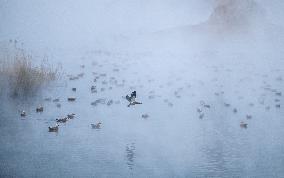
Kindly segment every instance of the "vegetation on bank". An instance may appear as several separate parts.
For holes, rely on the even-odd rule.
[[[57,79],[59,75],[59,68],[48,64],[47,58],[41,59],[43,60],[34,59],[32,55],[28,54],[26,51],[21,48],[14,46],[12,50],[6,48],[6,50],[1,50],[0,61],[0,86],[2,92],[6,91],[9,94],[13,96],[26,95],[32,94],[42,87],[46,84]]]

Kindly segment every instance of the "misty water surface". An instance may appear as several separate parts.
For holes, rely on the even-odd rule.
[[[49,55],[49,63],[62,65],[62,76],[57,80],[30,97],[12,98],[2,93],[0,107],[0,177],[280,177],[284,177],[283,103],[284,81],[283,34],[282,25],[277,19],[283,17],[279,9],[284,4],[276,0],[270,3],[259,1],[239,1],[235,4],[229,1],[108,1],[62,2],[48,1],[38,2],[30,1],[25,3],[21,1],[1,2],[2,15],[1,30],[2,45],[11,38],[16,38],[39,59],[44,55]],[[55,125],[56,119],[71,113],[76,113],[75,118],[61,124],[57,133],[48,132],[48,127]],[[144,104],[129,107],[125,96],[135,90],[137,91],[137,100]],[[36,113],[35,108],[41,104],[44,108],[43,113]],[[19,110],[26,110],[27,114],[25,118],[20,117]],[[91,124],[102,123],[100,129],[93,129]],[[67,97],[77,97],[74,102],[67,101]],[[247,123],[247,128],[240,127],[241,122]],[[274,16],[270,13],[273,9],[277,12]],[[31,10],[30,4],[38,8]],[[71,78],[79,75],[78,79]],[[90,89],[95,85],[95,90]],[[76,92],[72,91],[75,86]]]

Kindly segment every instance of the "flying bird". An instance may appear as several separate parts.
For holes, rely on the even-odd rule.
[[[129,95],[131,96],[127,95],[126,94],[126,98],[129,102],[128,107],[130,107],[132,105],[141,104],[143,103],[135,101],[136,97],[136,91],[134,91]]]

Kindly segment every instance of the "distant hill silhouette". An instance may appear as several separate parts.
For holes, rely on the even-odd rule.
[[[251,30],[255,25],[260,26],[266,24],[265,11],[260,5],[253,0],[216,0],[216,5],[213,10],[211,14],[207,20],[199,24],[195,25],[189,25],[177,27],[165,30],[158,32],[159,33],[179,33],[198,32],[198,33],[202,32],[217,33],[228,33],[241,32],[245,31],[247,32]]]
[[[252,26],[256,24],[261,24],[265,22],[265,13],[263,8],[253,0],[216,0],[216,6],[213,11],[208,20],[205,22],[196,26],[196,27],[207,28],[205,27],[210,28],[210,30],[221,32],[230,31],[228,32],[243,30],[247,30]]]
[[[221,45],[221,44],[236,45],[241,43],[244,45],[254,44],[256,46],[262,45],[266,50],[271,46],[276,49],[281,49],[284,44],[284,29],[279,25],[270,23],[267,19],[265,10],[261,4],[254,0],[216,0],[215,6],[213,8],[212,12],[205,21],[195,25],[186,25],[163,30],[151,34],[140,36],[141,42],[142,44],[146,43],[149,48],[153,48],[156,46],[170,50],[187,50],[189,46],[197,48],[202,48],[211,45],[216,46],[216,44]]]

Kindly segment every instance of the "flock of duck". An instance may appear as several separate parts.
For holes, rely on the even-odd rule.
[[[49,132],[58,132],[59,128],[59,123],[66,123],[68,120],[73,119],[74,119],[75,115],[74,113],[70,114],[67,114],[67,116],[60,118],[58,118],[55,120],[56,122],[55,126],[49,126],[48,129]],[[138,104],[143,104],[140,102],[135,101],[136,99],[136,91],[133,91],[130,95],[126,95],[125,99],[129,102],[128,107]],[[91,126],[94,129],[100,129],[101,127],[102,122],[99,122],[95,124],[92,123]],[[40,106],[36,108],[36,112],[39,113],[43,112],[43,106]],[[26,117],[26,111],[22,110],[20,114],[21,117]],[[72,97],[67,98],[68,101],[75,101],[76,98]],[[147,114],[142,114],[142,118],[146,119],[147,118],[150,116]],[[59,101],[59,99],[55,99],[52,101],[57,102]],[[76,91],[76,88],[72,88],[72,91]],[[93,88],[93,87],[94,86],[90,87]],[[48,100],[50,100],[49,98]]]
[[[104,78],[108,75],[104,73],[93,72],[94,77],[93,82],[97,84],[91,86],[90,89],[91,93],[96,93],[103,92],[107,90],[111,90],[115,87],[124,87],[128,83],[124,79],[120,81],[114,77],[110,77],[108,81]],[[142,102],[136,101],[136,93],[135,89],[144,87],[143,84],[133,84],[136,82],[140,83],[141,82],[140,78],[135,81],[131,81],[132,84],[129,87],[133,92],[130,94],[122,97],[129,102],[128,107],[142,104]],[[199,119],[204,119],[208,110],[212,109],[212,105],[208,104],[206,101],[201,100],[196,110]],[[271,85],[264,82],[263,90],[271,92],[277,97],[274,101],[276,103],[274,108],[281,108],[280,101],[282,96],[282,92],[276,89],[272,89]],[[65,123],[69,120],[74,118],[76,114],[72,113],[62,118],[55,119],[56,123],[55,126],[48,127],[49,132],[57,132],[59,128],[59,123]],[[120,100],[112,100],[114,99],[107,100],[104,98],[100,98],[90,103],[92,106],[96,106],[99,104],[105,104],[109,106],[113,104],[120,104]],[[181,99],[183,95],[184,88],[190,88],[193,86],[187,83],[185,87],[182,87],[177,88],[174,92],[173,96],[177,99]],[[232,113],[237,114],[240,110],[240,108],[234,107],[228,102],[224,102],[223,107],[231,109]],[[119,67],[116,63],[111,64],[115,67],[111,72],[117,73],[123,70],[128,70],[128,65]],[[70,81],[77,80],[85,76],[84,71],[76,75],[67,75]],[[154,99],[162,96],[158,94],[152,89],[149,93],[148,99]],[[91,123],[91,128],[96,129],[100,129],[103,122]],[[169,81],[165,84],[160,84],[159,87],[161,89],[169,87],[173,84],[173,81]],[[51,101],[55,102],[57,107],[60,108],[59,98],[52,99],[50,98],[46,98],[45,101]],[[163,101],[165,103],[170,107],[174,106],[173,102],[168,98],[164,98]],[[242,128],[247,128],[248,124],[245,120],[241,120],[238,125]],[[224,90],[219,92],[212,92],[217,97],[224,95]],[[244,119],[249,120],[253,117],[251,114],[245,114],[243,117]],[[68,97],[66,101],[72,102],[76,101],[76,97]],[[36,112],[43,112],[43,106],[36,107]],[[145,119],[150,118],[149,114],[145,113],[140,116]],[[148,81],[149,85],[156,80],[150,77],[149,76]],[[94,61],[93,65],[99,67],[103,67],[103,64],[99,64]],[[22,118],[26,116],[26,112],[22,111],[20,114]],[[259,104],[264,105],[264,99],[259,100]],[[203,81],[199,81],[198,83],[201,87],[204,85]],[[78,89],[74,87],[70,89],[75,93]],[[270,110],[272,106],[265,106],[265,110]],[[252,107],[256,104],[250,102],[248,106]],[[174,79],[179,82],[182,78],[178,77]],[[211,80],[213,83],[219,80],[215,78]],[[100,89],[98,88],[100,79],[102,87]],[[282,82],[282,78],[277,78],[277,82],[278,81]],[[85,68],[85,65],[81,65],[80,68]],[[239,100],[243,99],[242,97],[238,97]],[[137,74],[135,71],[131,74]],[[108,84],[112,84],[112,85],[107,87]],[[267,95],[263,94],[262,98]],[[110,67],[111,63],[107,66]],[[212,67],[216,70],[216,67]],[[194,94],[191,95],[194,96]],[[214,104],[213,107],[214,110]]]
[[[59,123],[65,123],[69,120],[74,118],[75,116],[75,115],[73,112],[72,114],[68,114],[66,117],[58,118],[55,120],[56,122],[55,126],[48,127],[48,131],[51,132],[57,132],[59,127]],[[44,110],[43,106],[40,106],[36,108],[36,112],[38,113],[42,113]],[[22,110],[24,111],[21,111],[20,116],[22,117],[26,117],[27,113],[26,115],[26,111]]]

